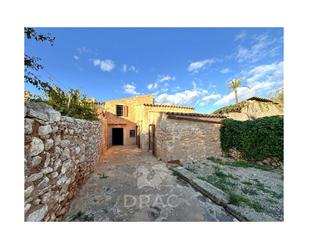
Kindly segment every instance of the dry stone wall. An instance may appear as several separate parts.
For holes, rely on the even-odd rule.
[[[93,170],[99,158],[104,137],[102,135],[104,126],[98,121],[91,121],[76,119],[64,116],[49,106],[43,103],[30,103],[25,106],[24,130],[25,136],[24,150],[25,156],[25,205],[24,209],[26,221],[54,221],[61,220],[68,208],[71,200],[77,192],[85,180]]]
[[[181,120],[168,119],[164,118],[156,125],[155,146],[155,153],[158,158],[166,162],[171,161],[178,160],[182,163],[189,162],[196,160],[204,159],[211,156],[222,156],[222,153],[220,137],[220,130],[221,124]]]

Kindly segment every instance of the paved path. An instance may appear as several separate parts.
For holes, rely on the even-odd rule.
[[[103,159],[87,182],[73,201],[67,214],[64,220],[87,221],[235,221],[236,219],[225,212],[225,210],[202,195],[187,184],[173,175],[163,162],[159,161],[149,153],[143,152],[134,146],[115,146],[108,150]]]

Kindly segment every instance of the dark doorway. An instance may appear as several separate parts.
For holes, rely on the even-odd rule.
[[[123,128],[112,128],[112,145],[123,145]]]

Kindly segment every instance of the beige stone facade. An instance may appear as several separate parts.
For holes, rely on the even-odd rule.
[[[218,116],[203,114],[198,114],[194,112],[194,108],[190,107],[154,104],[154,99],[152,95],[141,96],[110,101],[106,101],[102,108],[103,118],[106,122],[102,123],[107,125],[104,129],[105,132],[103,141],[107,141],[104,150],[118,144],[116,140],[121,136],[120,144],[127,145],[136,145],[144,151],[152,151],[154,155],[166,162],[173,160],[178,160],[182,162],[214,156],[222,156],[220,141],[220,134],[221,120]],[[118,134],[120,128],[120,134]]]
[[[198,117],[174,113],[163,113],[160,118],[160,122],[157,124],[155,132],[155,155],[160,159],[166,162],[173,161],[178,161],[181,163],[189,162],[193,160],[197,160],[204,159],[211,156],[222,156],[220,137],[221,120],[222,119],[206,115],[202,115]]]
[[[105,137],[107,142],[105,149],[109,148],[116,143],[115,138],[116,129],[118,128],[123,129],[119,136],[122,136],[120,144],[129,145],[137,144],[142,150],[146,151],[150,149],[149,134],[151,127],[157,123],[160,116],[159,114],[163,112],[175,112],[194,113],[194,108],[190,107],[186,107],[166,105],[160,105],[154,104],[154,99],[153,95],[144,95],[135,97],[116,100],[108,101],[104,102],[104,106],[99,110],[103,112],[103,119],[105,119],[107,124]],[[117,114],[117,106],[122,106],[122,110]]]

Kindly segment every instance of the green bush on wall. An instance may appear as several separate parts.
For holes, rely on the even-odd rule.
[[[259,161],[263,160],[267,158],[277,158],[281,161],[283,161],[283,116],[274,116],[272,117],[267,117],[261,118],[254,120],[242,121],[238,121],[229,119],[223,120],[223,125],[221,129],[221,144],[223,151],[227,152],[230,148],[236,148],[240,152],[241,152],[244,159],[255,161]]]
[[[44,95],[33,95],[30,93],[26,93],[30,96],[27,96],[27,101],[34,102],[44,102],[48,104],[58,111],[63,115],[68,116],[75,118],[89,120],[93,121],[94,120],[98,120],[98,114],[96,111],[97,105],[94,100],[88,98],[77,89],[70,89],[67,93],[60,88],[55,85],[52,87],[48,87],[44,89]]]

